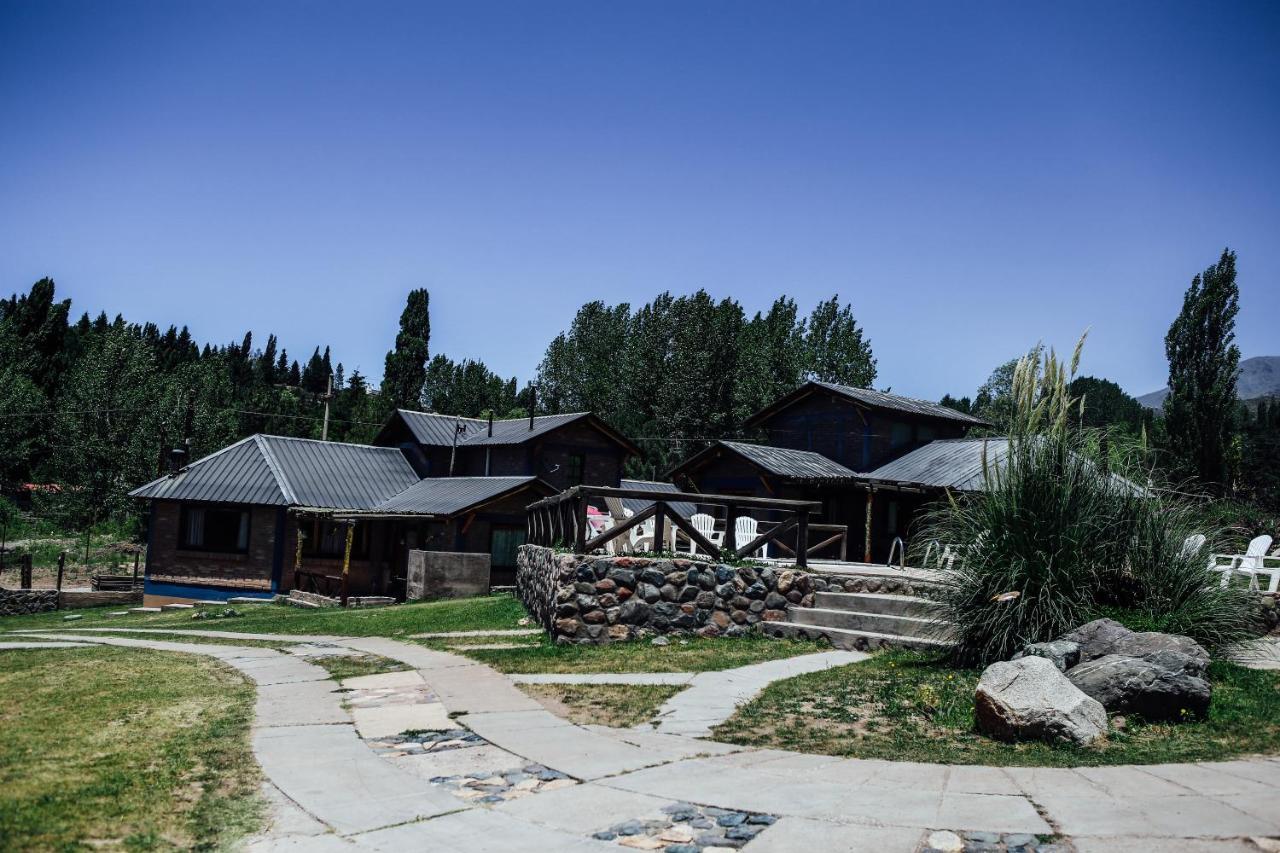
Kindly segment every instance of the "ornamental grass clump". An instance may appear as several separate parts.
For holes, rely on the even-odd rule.
[[[1190,509],[1153,491],[1146,475],[1125,477],[1108,465],[1095,432],[1075,427],[1085,402],[1069,393],[1084,341],[1082,336],[1068,367],[1051,350],[1042,360],[1030,355],[1017,365],[1012,383],[1013,413],[1009,436],[989,439],[983,453],[983,491],[950,497],[924,516],[918,543],[933,541],[959,546],[960,558],[935,592],[941,620],[951,623],[957,661],[972,665],[1007,659],[1028,643],[1049,641],[1104,613],[1190,636],[1213,650],[1252,635],[1255,610],[1247,593],[1234,588],[1223,590],[1206,570],[1208,548],[1193,554],[1183,553],[1183,541],[1192,531]],[[1218,532],[1203,530],[1212,545],[1222,539]]]

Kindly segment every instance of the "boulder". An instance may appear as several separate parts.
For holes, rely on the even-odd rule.
[[[982,673],[975,696],[975,716],[979,730],[999,739],[1062,741],[1083,745],[1091,743],[1106,732],[1108,723],[1104,706],[1075,687],[1048,658],[1029,656],[1017,660],[992,664]]]
[[[1118,654],[1112,654],[1079,664],[1068,672],[1066,677],[1077,688],[1102,704],[1109,712],[1126,714],[1135,713],[1148,720],[1179,720],[1189,716],[1200,717],[1207,712],[1211,698],[1211,686],[1202,676],[1203,668],[1197,659],[1175,651],[1161,650],[1140,658]]]
[[[1097,619],[1057,638],[1061,641],[1073,642],[1078,646],[1080,663],[1105,656],[1114,652],[1114,644],[1133,635],[1132,631],[1117,621],[1110,619]]]
[[[1077,664],[1080,657],[1080,649],[1077,643],[1066,640],[1056,640],[1047,642],[1030,644],[1013,656],[1013,661],[1030,656],[1040,657],[1050,660],[1060,672],[1064,672]]]
[[[1189,659],[1180,663],[1179,668],[1191,666],[1195,675],[1203,676],[1211,660],[1209,653],[1199,644],[1189,637],[1155,632],[1138,632],[1119,639],[1113,645],[1113,654],[1149,659],[1161,653],[1173,653]]]

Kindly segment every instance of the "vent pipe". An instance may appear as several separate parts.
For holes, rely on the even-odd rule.
[[[492,410],[490,410],[488,418],[488,437],[492,439],[493,433],[494,416]]]
[[[537,401],[536,386],[531,386],[530,404],[529,431],[534,431],[534,423]]]

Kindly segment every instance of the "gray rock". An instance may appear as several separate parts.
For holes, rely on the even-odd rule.
[[[652,604],[661,600],[661,593],[659,587],[647,582],[641,582],[636,591],[636,595],[641,599],[647,603]]]
[[[770,609],[779,610],[786,609],[788,602],[787,598],[776,592],[771,592],[766,595],[764,602],[766,609]]]
[[[1086,695],[1074,685],[1046,658],[1031,656],[1014,661],[993,663],[982,673],[975,696],[975,716],[979,730],[1000,739],[1064,741],[1080,744],[1091,743],[1106,732],[1108,724],[1103,705]]]
[[[1100,703],[1111,713],[1135,713],[1148,720],[1178,720],[1186,716],[1200,717],[1207,711],[1211,698],[1211,688],[1208,681],[1196,674],[1199,662],[1189,656],[1169,651],[1161,651],[1144,658],[1113,654],[1080,664],[1066,674],[1073,685]]]
[[[1187,658],[1194,675],[1203,676],[1210,662],[1210,656],[1204,648],[1189,637],[1155,632],[1139,632],[1121,638],[1113,644],[1113,654],[1150,659],[1161,653],[1172,652]]]
[[[1073,642],[1079,646],[1079,662],[1085,662],[1113,653],[1115,644],[1134,633],[1114,619],[1097,619],[1059,637],[1059,640]]]
[[[659,588],[666,583],[665,575],[660,571],[654,568],[650,567],[643,570],[639,575],[639,581],[653,586]]]
[[[650,609],[648,604],[633,597],[629,599],[621,605],[618,621],[627,624],[643,624],[648,618]]]
[[[1053,662],[1059,671],[1064,672],[1077,664],[1080,658],[1080,649],[1077,643],[1066,640],[1055,640],[1047,642],[1030,644],[1013,656],[1013,660],[1017,660],[1027,656],[1043,657]]]
[[[670,642],[667,637],[663,636],[656,636],[651,641],[651,645],[656,646],[667,646]]]

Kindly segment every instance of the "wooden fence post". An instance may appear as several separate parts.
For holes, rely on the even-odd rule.
[[[723,540],[723,551],[731,555],[735,552],[737,547],[736,534],[736,524],[739,514],[739,508],[734,504],[728,504],[726,508],[726,513],[725,530]]]
[[[797,542],[796,553],[796,562],[798,567],[803,568],[807,567],[808,561],[808,534],[809,514],[807,509],[798,511],[796,542]]]
[[[667,506],[664,501],[655,501],[654,530],[651,549],[655,554],[665,549],[666,545],[665,529],[666,521],[666,510]]]
[[[587,532],[588,528],[587,519],[587,502],[584,496],[579,493],[575,496],[573,505],[575,528],[575,541],[574,550],[576,554],[585,554],[585,544],[587,540]]]
[[[351,553],[353,544],[355,521],[348,521],[346,535],[342,570],[341,593],[340,602],[343,607],[347,606],[348,600],[348,583]]]
[[[136,589],[138,585],[138,581],[140,568],[140,559],[141,551],[139,550],[135,552],[133,572],[132,589]]]
[[[20,576],[20,582],[19,587],[22,589],[30,589],[32,586],[32,555],[28,554],[19,556]]]
[[[55,588],[59,591],[61,591],[63,580],[66,555],[66,551],[61,551],[59,554],[57,564],[57,575]]]

